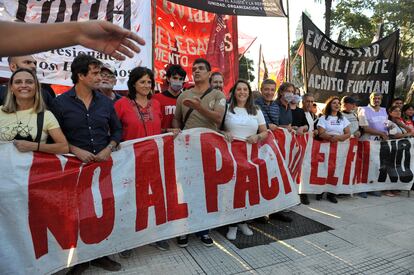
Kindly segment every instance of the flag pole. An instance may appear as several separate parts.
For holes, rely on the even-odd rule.
[[[254,38],[254,39],[242,54],[240,55],[239,60],[241,59],[250,48],[255,41],[256,41],[257,37]]]
[[[258,70],[258,77],[257,88],[260,89],[259,84],[260,86],[260,76],[261,70],[260,66],[262,61],[261,62],[262,58],[262,46],[260,43],[259,54]]]
[[[287,46],[288,44],[287,51],[288,52],[287,59],[287,76],[286,80],[289,81],[290,81],[291,75],[291,67],[290,50],[290,17],[289,19],[290,14],[289,9],[289,0],[286,0],[287,8]]]
[[[156,23],[156,0],[152,1],[151,0],[152,6],[152,45],[153,43],[152,52],[152,71],[154,71],[155,64],[154,60],[155,52],[155,44],[154,46],[155,41]]]

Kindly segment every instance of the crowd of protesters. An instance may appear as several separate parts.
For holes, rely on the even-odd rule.
[[[414,137],[414,105],[403,105],[402,99],[396,99],[388,111],[381,106],[382,94],[371,93],[369,106],[358,106],[353,97],[331,97],[326,101],[324,110],[318,115],[315,110],[315,97],[311,94],[303,94],[292,83],[284,82],[278,88],[275,81],[266,78],[261,84],[260,93],[255,94],[246,80],[236,80],[227,98],[223,90],[225,79],[219,71],[212,73],[209,61],[200,58],[194,61],[192,68],[193,86],[183,92],[187,74],[180,65],[170,65],[166,72],[167,89],[154,95],[155,80],[152,70],[139,66],[130,72],[127,95],[123,97],[114,91],[116,72],[114,68],[88,55],[80,55],[73,60],[71,67],[73,86],[70,90],[56,98],[39,83],[36,74],[36,61],[30,56],[8,58],[12,74],[7,86],[0,87],[0,141],[12,141],[20,152],[37,151],[56,154],[72,153],[84,163],[106,161],[119,146],[120,142],[170,132],[176,135],[182,130],[202,127],[221,132],[230,143],[235,139],[253,143],[257,143],[267,138],[268,131],[282,128],[297,135],[310,134],[315,138],[329,142],[338,142],[353,138],[365,140],[384,140]],[[253,232],[245,221],[228,226],[227,239],[235,240],[239,229],[242,234],[250,236]],[[92,260],[90,264],[112,271],[121,270],[121,265],[108,257]],[[205,246],[212,246],[214,242],[209,235],[209,229],[195,234]],[[281,211],[268,217],[288,222],[292,220]],[[80,275],[90,263],[76,265],[71,272]],[[189,236],[181,236],[176,239],[179,247],[187,247]],[[169,245],[166,240],[154,243],[160,250],[169,250]],[[338,202],[336,194],[327,193],[327,199],[334,204]],[[300,194],[302,204],[310,204],[308,195]],[[121,253],[121,257],[130,257],[132,249]],[[395,196],[396,191],[385,191],[384,195]],[[316,200],[322,199],[323,194],[317,194]],[[370,192],[375,196],[380,196],[381,192]],[[367,198],[367,193],[360,193],[361,197]]]

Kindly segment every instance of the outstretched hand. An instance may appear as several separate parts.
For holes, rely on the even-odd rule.
[[[140,52],[140,50],[136,43],[141,45],[145,45],[145,41],[141,37],[130,31],[113,24],[106,21],[89,21],[87,22],[82,22],[78,33],[77,42],[82,46],[96,50],[109,55],[119,60],[125,60],[125,56],[133,57],[134,53],[132,52]]]

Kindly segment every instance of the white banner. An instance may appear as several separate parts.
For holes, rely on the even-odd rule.
[[[168,238],[262,216],[299,204],[296,187],[285,165],[274,136],[270,133],[268,139],[259,145],[250,145],[242,141],[227,143],[221,135],[205,129],[194,129],[182,132],[175,140],[171,135],[164,135],[122,143],[122,150],[113,153],[110,161],[83,165],[75,158],[39,153],[19,153],[12,144],[0,144],[0,230],[0,274],[36,274],[51,273],[75,264]]]
[[[123,27],[135,32],[145,40],[146,46],[140,46],[141,52],[137,54],[131,59],[128,58],[124,61],[118,61],[108,55],[102,54],[96,51],[79,46],[75,46],[41,53],[34,55],[38,63],[37,70],[39,78],[42,83],[58,84],[72,86],[70,65],[74,58],[81,53],[92,55],[104,63],[110,64],[116,68],[117,72],[117,83],[115,87],[116,90],[127,90],[127,82],[130,70],[138,66],[152,67],[152,38],[151,15],[151,1],[143,0],[133,0],[129,1],[117,0],[87,1],[75,1],[63,0],[59,1],[39,0],[34,0],[22,1],[14,0],[6,1],[0,0],[0,20],[5,21],[23,21],[29,23],[47,23],[77,21],[100,20],[107,20],[121,27]],[[7,58],[0,58],[0,77],[4,77],[9,78],[11,74],[8,65]]]
[[[323,192],[330,192],[338,194],[349,194],[363,192],[386,190],[410,190],[413,184],[414,162],[410,160],[414,154],[414,139],[404,139],[384,141],[360,141],[354,138],[344,142],[334,143],[316,140],[307,135],[301,136],[292,135],[284,129],[280,129],[274,132],[281,152],[284,157],[286,165],[298,186],[299,193],[312,194],[319,194]]]

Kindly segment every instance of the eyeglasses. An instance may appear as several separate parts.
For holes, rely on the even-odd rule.
[[[114,78],[116,77],[112,74],[104,73],[99,74],[102,76],[100,77],[107,78]]]

